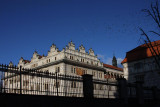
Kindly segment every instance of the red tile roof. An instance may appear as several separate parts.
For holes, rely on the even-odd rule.
[[[144,44],[137,47],[130,51],[126,53],[126,57],[124,59],[121,63],[124,63],[134,61],[143,59],[155,56],[156,55],[153,50],[154,49],[149,48],[148,46],[149,44],[148,42],[148,45]],[[160,51],[160,40],[156,40],[158,41],[151,42],[152,45],[157,54],[159,55]],[[152,54],[153,51],[154,54]]]
[[[30,61],[28,60],[24,60],[25,65],[26,63],[30,63]]]
[[[118,68],[118,67],[106,64],[103,64],[104,67],[113,69],[121,71],[123,71],[123,69],[122,68]]]
[[[38,55],[38,59],[40,59],[45,56]]]

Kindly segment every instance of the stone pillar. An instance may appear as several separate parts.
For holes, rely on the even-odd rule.
[[[136,96],[138,104],[143,105],[144,103],[144,92],[142,84],[144,83],[141,82],[136,82]]]
[[[118,86],[119,98],[123,100],[124,102],[124,104],[128,104],[128,93],[127,86],[127,82],[125,78],[120,78],[116,79],[118,80]]]
[[[93,98],[93,82],[92,75],[87,74],[83,74],[85,75],[82,75],[83,81],[83,92],[84,98]]]

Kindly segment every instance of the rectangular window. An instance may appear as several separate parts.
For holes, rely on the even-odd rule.
[[[34,90],[34,86],[32,84],[31,86],[31,90],[33,91]]]
[[[76,88],[76,82],[74,81],[72,81],[71,86],[71,88]]]
[[[74,68],[74,73],[76,73],[76,68]]]
[[[73,66],[71,66],[71,73],[73,73]]]
[[[8,83],[8,81],[5,81],[5,87]]]
[[[95,71],[92,71],[92,75],[95,76]]]
[[[138,62],[140,63],[135,63],[134,66],[135,71],[138,72],[142,69],[143,65],[142,67],[142,63]]]
[[[55,68],[57,73],[61,72],[60,71],[60,67],[57,67]]]
[[[93,65],[93,61],[91,61],[92,66]]]
[[[48,90],[48,84],[45,84],[45,90]]]
[[[55,79],[54,84],[54,86],[58,88],[60,87],[60,81],[55,82],[57,81]]]
[[[40,91],[40,85],[38,83],[36,89],[38,91]]]
[[[57,67],[58,71],[59,74],[60,71],[60,67]]]
[[[96,89],[96,84],[93,84],[93,87],[95,91]]]
[[[102,73],[99,73],[99,78],[102,78]]]

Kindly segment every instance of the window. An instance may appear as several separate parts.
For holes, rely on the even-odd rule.
[[[60,88],[60,82],[58,80],[57,83],[55,79],[54,82],[54,86],[58,88],[59,86]]]
[[[84,74],[87,74],[87,70],[84,70]]]
[[[34,86],[32,84],[31,86],[31,90],[34,90]]]
[[[16,83],[17,79],[16,81],[16,77],[15,76],[14,83]]]
[[[56,61],[56,56],[55,59]]]
[[[13,84],[13,80],[11,78],[10,83],[11,84]]]
[[[76,73],[76,68],[74,68],[74,73]]]
[[[71,66],[71,73],[73,73],[73,66]]]
[[[69,56],[71,57],[69,58],[73,60],[73,56]]]
[[[26,86],[30,85],[29,84],[29,80],[26,81]]]
[[[38,91],[40,91],[40,85],[38,83],[36,89]]]
[[[92,75],[95,76],[95,71],[92,71]]]
[[[8,83],[8,81],[5,81],[5,85],[9,84]]]
[[[84,58],[83,61],[84,63]]]
[[[48,84],[45,84],[45,90],[48,90]]]
[[[102,90],[103,90],[103,85],[101,84],[99,84],[99,89]]]
[[[109,86],[108,89],[110,92],[112,90],[111,86]]]
[[[48,59],[47,58],[46,63],[49,63],[50,61],[50,59]]]
[[[144,82],[144,75],[136,75],[135,77],[136,81],[139,81]]]
[[[60,71],[60,67],[56,67],[56,72],[59,73]]]
[[[72,81],[71,86],[71,88],[76,88],[76,82],[74,81]]]
[[[93,65],[93,61],[91,61],[92,66]]]
[[[95,91],[96,89],[96,84],[93,84],[93,87]]]
[[[142,63],[138,62],[140,63],[135,63],[134,66],[134,68],[136,72],[140,71],[142,68]]]
[[[23,80],[23,86],[26,86],[26,82],[27,81]]]
[[[99,78],[102,78],[102,73],[99,73]]]

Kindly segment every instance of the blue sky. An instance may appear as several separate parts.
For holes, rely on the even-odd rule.
[[[30,60],[35,50],[40,54],[46,55],[52,43],[56,44],[60,50],[66,46],[71,40],[75,43],[77,49],[82,43],[88,52],[88,48],[92,48],[102,61],[105,63],[111,64],[111,60],[114,52],[120,63],[125,56],[126,52],[130,50],[143,43],[142,41],[139,41],[141,32],[139,31],[139,27],[143,27],[145,31],[152,29],[157,29],[151,18],[146,16],[141,10],[150,7],[150,3],[155,0],[0,0],[0,35],[1,39],[0,46],[0,63],[8,64],[11,60],[15,64],[17,64],[21,56],[22,58]],[[151,39],[155,40],[159,38],[153,37]]]

